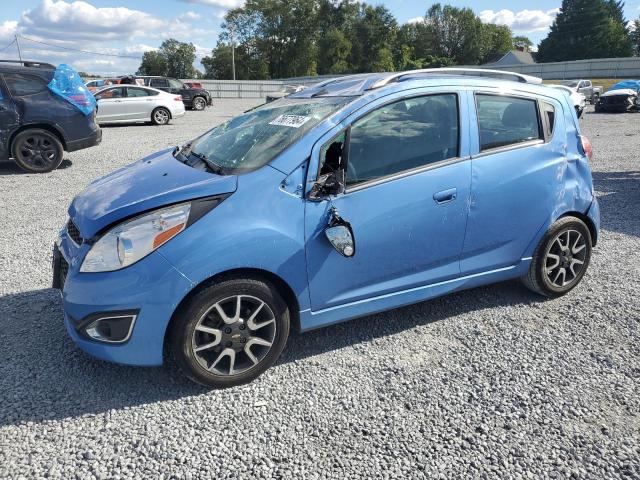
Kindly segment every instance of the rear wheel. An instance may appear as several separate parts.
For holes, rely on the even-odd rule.
[[[152,113],[152,122],[156,125],[165,125],[169,123],[171,116],[170,112],[164,107],[160,107],[155,109]]]
[[[20,132],[14,139],[11,146],[12,155],[16,163],[25,171],[36,173],[44,173],[49,172],[55,169],[62,163],[64,152],[62,144],[56,136],[47,130],[39,129],[31,129]]]
[[[551,226],[534,253],[528,274],[522,279],[525,285],[535,292],[552,298],[562,296],[577,286],[582,279],[589,265],[592,251],[592,241],[590,231],[583,221],[575,217],[568,216],[562,218]]]
[[[205,109],[206,105],[206,100],[202,97],[195,97],[193,100],[193,109],[197,111],[201,111]]]
[[[176,315],[170,335],[171,352],[182,372],[195,382],[217,388],[225,388],[250,382],[261,374],[277,360],[287,341],[290,323],[288,307],[274,288],[264,281],[252,279],[230,278],[199,291]]]

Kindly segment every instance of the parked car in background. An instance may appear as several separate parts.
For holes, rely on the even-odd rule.
[[[586,107],[586,100],[585,96],[581,93],[576,92],[575,90],[568,87],[564,85],[559,85],[549,84],[548,86],[552,88],[558,89],[564,91],[569,95],[574,106],[577,114],[578,118],[581,118]]]
[[[169,93],[181,95],[186,108],[196,110],[204,110],[207,106],[212,104],[212,99],[210,94],[207,90],[200,88],[192,88],[185,85],[179,79],[157,76],[137,76],[136,78],[142,80],[143,84]]]
[[[91,184],[71,202],[68,221],[54,247],[53,286],[61,289],[65,323],[70,336],[85,351],[101,359],[135,365],[160,365],[168,351],[188,378],[209,386],[224,387],[250,382],[277,360],[292,329],[305,331],[489,283],[521,278],[532,291],[551,298],[564,295],[578,285],[586,272],[599,231],[599,209],[590,172],[591,144],[582,134],[567,94],[529,81],[530,77],[497,71],[498,79],[474,77],[476,70],[440,69],[339,78],[265,105],[230,120],[181,145],[154,153]]]
[[[273,92],[266,95],[266,104],[297,92],[304,90],[307,86],[299,85],[285,85],[277,92]]]
[[[615,112],[620,113],[640,110],[640,80],[625,80],[614,85],[605,93],[601,96],[595,107],[596,112]]]
[[[583,94],[588,102],[592,104],[596,104],[599,97],[603,92],[603,88],[599,86],[594,86],[591,80],[581,79],[576,80],[566,80],[559,82],[562,85],[566,86],[579,93]]]
[[[118,84],[120,83],[119,79],[97,79],[88,82],[85,84],[89,91],[94,92],[101,89],[111,85]]]
[[[30,172],[40,173],[52,171],[60,165],[65,151],[70,152],[94,146],[101,142],[102,132],[94,120],[93,99],[77,74],[65,72],[68,77],[72,76],[84,91],[79,90],[70,95],[66,95],[59,90],[54,90],[49,86],[59,70],[53,65],[39,62],[0,60],[0,159],[12,158],[23,169]]]
[[[152,88],[134,85],[114,85],[95,92],[98,107],[96,121],[101,124],[112,123],[150,122],[156,125],[164,125],[169,123],[171,119],[182,117],[185,113],[185,108],[181,96],[173,93],[168,93]]]

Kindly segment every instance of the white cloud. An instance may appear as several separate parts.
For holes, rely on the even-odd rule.
[[[183,2],[191,4],[197,4],[222,8],[236,8],[240,7],[244,4],[244,0],[182,0]]]
[[[67,2],[63,0],[43,0],[39,6],[23,12],[19,25],[22,32],[26,35],[31,35],[49,39],[100,40],[127,40],[153,30],[161,28],[165,25],[164,21],[148,13],[123,7],[109,8],[98,8],[84,1]]]
[[[187,11],[178,17],[179,20],[186,21],[195,21],[201,19],[202,17],[200,14],[193,11]]]
[[[515,31],[526,32],[543,31],[550,27],[560,10],[559,8],[548,10],[524,10],[517,12],[507,9],[503,9],[499,11],[487,10],[480,12],[479,17],[485,23],[494,23],[500,25],[506,25]]]
[[[4,41],[5,40],[9,40],[14,37],[17,30],[18,22],[16,21],[5,21],[0,24],[0,39]]]
[[[425,21],[424,17],[420,16],[416,17],[415,17],[408,20],[407,23],[411,24],[416,23],[422,23]]]

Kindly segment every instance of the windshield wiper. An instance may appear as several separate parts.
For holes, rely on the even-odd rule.
[[[194,157],[200,160],[205,163],[210,170],[214,173],[218,175],[224,175],[224,168],[211,160],[204,154],[197,152],[189,151],[189,155]]]

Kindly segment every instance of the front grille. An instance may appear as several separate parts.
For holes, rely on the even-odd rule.
[[[70,218],[67,224],[67,232],[69,236],[77,245],[81,245],[83,243],[83,239],[78,228],[77,227],[73,222]]]
[[[60,285],[61,290],[64,286],[67,274],[69,269],[69,265],[65,259],[64,256],[60,255],[60,269],[59,273]]]
[[[611,105],[618,105],[625,104],[627,101],[628,96],[620,95],[613,95],[615,96],[603,97],[602,99],[604,104]]]

